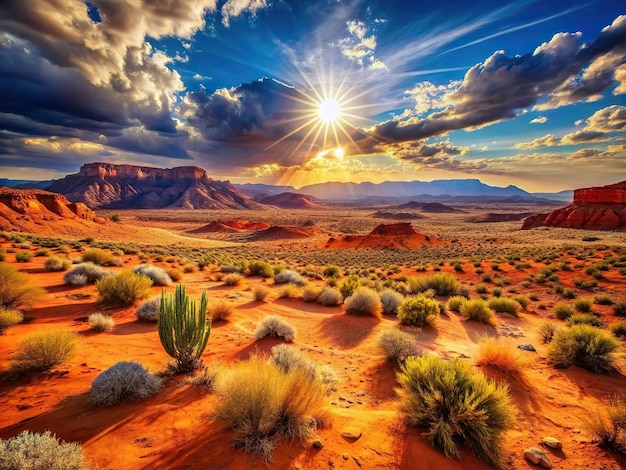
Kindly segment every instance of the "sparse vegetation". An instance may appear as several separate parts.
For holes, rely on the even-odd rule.
[[[114,256],[109,252],[106,251],[99,248],[89,248],[83,252],[82,257],[82,262],[90,262],[102,266],[119,266],[122,264],[120,259]]]
[[[609,325],[609,329],[614,336],[619,337],[626,337],[626,320],[616,322],[612,323]]]
[[[127,269],[112,276],[107,276],[95,282],[97,288],[100,295],[99,300],[104,303],[110,303],[126,305],[131,305],[137,301],[144,299],[150,295],[150,288],[152,284],[152,280],[142,275],[137,274]]]
[[[223,283],[228,286],[235,286],[240,285],[242,281],[242,276],[239,274],[235,273],[231,273],[229,274],[228,274],[222,278]]]
[[[168,286],[172,284],[172,280],[169,275],[164,269],[154,266],[146,264],[141,264],[133,269],[134,273],[144,276],[152,280],[153,285],[164,286]]]
[[[564,368],[575,364],[597,373],[604,372],[613,368],[614,354],[619,348],[620,344],[610,333],[586,324],[580,324],[559,330],[555,335],[548,350],[548,358],[555,366]]]
[[[385,288],[379,295],[381,300],[383,314],[392,315],[396,315],[398,312],[398,308],[402,302],[404,298],[404,296],[393,289],[389,288]]]
[[[32,258],[32,256],[30,252],[19,252],[15,254],[15,258],[16,262],[20,263],[29,262]]]
[[[115,324],[114,320],[111,316],[96,312],[97,313],[90,314],[88,318],[88,322],[91,329],[97,332],[110,332],[113,328]]]
[[[322,305],[327,306],[336,306],[341,305],[343,301],[343,297],[341,293],[338,289],[332,287],[326,286],[322,288],[322,289],[318,297],[317,302]]]
[[[296,328],[278,316],[276,315],[270,315],[262,319],[259,323],[254,333],[255,338],[259,340],[267,336],[270,336],[282,338],[287,342],[291,342],[295,339],[297,332]]]
[[[479,299],[473,299],[467,301],[461,305],[460,309],[460,313],[468,319],[478,321],[484,323],[491,323],[493,320],[493,311],[489,308],[488,304],[485,300]]]
[[[514,413],[507,386],[490,381],[482,374],[473,372],[470,366],[457,358],[447,361],[431,355],[407,358],[398,377],[401,386],[398,390],[404,410],[407,414],[411,424],[427,428],[425,436],[431,445],[443,451],[448,458],[460,458],[458,443],[463,444],[490,465],[501,466],[504,460],[502,444],[504,434],[512,424]]]
[[[339,286],[339,290],[342,295],[343,299],[346,299],[354,293],[359,287],[359,281],[357,275],[352,274],[347,277],[343,279]]]
[[[493,367],[505,373],[513,375],[520,375],[524,367],[530,364],[529,357],[525,355],[510,342],[503,342],[494,337],[486,337],[479,342],[476,354],[476,364],[480,366],[488,366]]]
[[[382,313],[382,302],[377,292],[367,287],[361,287],[355,291],[352,295],[345,299],[344,303],[344,307],[347,313],[357,315],[368,315],[377,317],[381,317]]]
[[[33,433],[29,431],[23,431],[19,434],[6,440],[0,440],[0,468],[8,470],[89,470],[84,458],[83,451],[79,444],[63,442],[57,439],[55,435],[47,431],[43,433]]]
[[[0,307],[0,335],[2,335],[5,329],[12,326],[19,324],[23,321],[23,314],[19,310],[11,309],[7,309],[3,307]]]
[[[249,264],[248,268],[250,276],[259,276],[265,278],[269,278],[274,276],[274,271],[272,265],[266,262],[262,261],[254,261]]]
[[[264,301],[270,293],[270,289],[266,286],[262,285],[257,285],[253,287],[252,291],[254,300],[259,301]]]
[[[408,357],[420,355],[421,351],[415,338],[410,334],[397,329],[387,329],[382,332],[378,339],[378,345],[381,350],[387,359],[391,362],[403,363]]]
[[[497,297],[499,298],[491,298],[488,302],[488,307],[494,311],[498,313],[505,313],[517,316],[521,309],[521,305],[513,299],[509,298]]]
[[[66,284],[77,285],[84,285],[88,283],[94,283],[103,278],[114,275],[114,273],[90,262],[77,264],[72,270],[65,273],[63,279]]]
[[[626,301],[621,301],[614,304],[613,307],[614,315],[622,317],[626,317]]]
[[[410,292],[414,294],[422,293],[429,289],[433,289],[438,296],[450,296],[460,293],[462,286],[453,275],[446,273],[439,272],[431,275],[418,277],[413,277],[408,280]]]
[[[398,309],[398,320],[403,324],[412,326],[423,327],[427,325],[434,326],[436,323],[440,313],[439,304],[434,300],[422,295],[417,296],[404,298]]]
[[[130,361],[124,361],[117,363],[101,373],[93,380],[90,391],[92,403],[99,406],[112,406],[124,400],[130,400],[135,401],[146,398],[157,392],[161,385],[162,380],[152,374],[139,363]]]
[[[11,360],[11,368],[18,370],[47,370],[65,361],[72,354],[77,342],[77,335],[71,331],[67,330],[54,330],[50,331],[38,331],[30,334],[21,340],[18,344],[17,350]]]
[[[460,310],[461,306],[468,300],[464,297],[462,296],[453,296],[448,299],[447,306],[448,311],[453,311],[460,312]]]
[[[544,344],[550,343],[553,338],[555,333],[559,330],[559,326],[555,323],[551,322],[543,322],[539,327],[538,332],[539,336]]]
[[[227,321],[232,315],[234,308],[232,304],[227,301],[222,299],[214,302],[209,309],[210,317],[212,321]]]
[[[593,314],[581,313],[575,313],[568,318],[569,325],[585,324],[598,327],[601,325],[601,321],[597,316]]]
[[[277,284],[292,284],[301,287],[307,284],[307,282],[298,272],[291,270],[286,269],[274,275],[274,282]]]
[[[553,308],[553,313],[558,319],[563,320],[567,320],[574,312],[574,311],[571,305],[566,303],[559,303]]]
[[[302,291],[301,295],[301,299],[305,302],[316,302],[322,290],[318,287],[313,285],[306,285]]]
[[[49,271],[67,271],[71,265],[70,259],[65,258],[61,258],[56,256],[48,257],[44,263],[44,268]]]
[[[140,304],[135,313],[138,320],[155,322],[159,319],[161,298],[159,297],[155,297]]]
[[[593,300],[588,298],[579,298],[574,301],[574,308],[579,312],[587,313],[591,312],[591,311],[593,304]]]
[[[605,407],[594,407],[583,417],[585,426],[595,437],[600,447],[613,450],[626,455],[626,400],[624,394],[620,395],[613,395],[607,399]]]

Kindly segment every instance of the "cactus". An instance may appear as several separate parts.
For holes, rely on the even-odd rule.
[[[196,312],[196,303],[185,294],[185,285],[178,285],[173,296],[168,295],[163,290],[160,306],[160,314],[158,320],[158,331],[160,340],[167,354],[176,359],[176,372],[188,372],[201,367],[200,357],[207,345],[211,329],[211,322],[207,321],[206,314],[207,307],[206,292],[202,293],[199,312]]]

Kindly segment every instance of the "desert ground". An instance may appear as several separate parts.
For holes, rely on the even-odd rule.
[[[388,361],[379,348],[378,336],[387,329],[399,329],[414,335],[423,353],[461,359],[492,379],[507,384],[517,414],[504,439],[505,469],[541,468],[526,461],[522,450],[531,446],[542,448],[556,469],[626,469],[626,455],[600,447],[583,420],[593,410],[602,408],[613,394],[626,391],[626,341],[622,336],[613,369],[600,375],[575,365],[557,369],[547,358],[548,345],[541,340],[539,329],[546,320],[564,327],[568,321],[552,318],[555,304],[575,302],[563,296],[564,289],[577,299],[609,298],[611,304],[626,302],[626,233],[544,228],[520,231],[521,221],[477,223],[484,214],[538,211],[536,206],[454,205],[464,212],[431,214],[409,221],[416,232],[441,241],[411,250],[389,249],[389,240],[381,239],[367,249],[343,248],[340,242],[327,249],[328,239],[367,234],[377,226],[395,221],[371,217],[377,207],[344,207],[310,210],[225,211],[179,210],[97,211],[107,221],[97,233],[61,238],[30,233],[3,233],[0,248],[6,253],[4,262],[27,274],[32,283],[46,290],[45,296],[24,313],[25,321],[6,329],[0,339],[0,439],[7,439],[25,430],[40,432],[49,430],[64,441],[80,443],[91,469],[234,469],[245,468],[342,469],[476,469],[491,468],[464,448],[460,460],[450,460],[426,442],[421,428],[408,425],[397,395],[399,365]],[[327,391],[327,413],[312,441],[281,439],[270,461],[232,448],[233,431],[214,416],[218,398],[210,389],[189,382],[192,374],[165,375],[169,357],[160,345],[156,323],[137,320],[138,303],[120,308],[100,301],[95,285],[65,285],[63,272],[50,272],[43,266],[49,254],[77,262],[86,249],[100,248],[121,258],[120,265],[105,268],[117,272],[144,263],[179,271],[181,279],[168,287],[151,286],[151,296],[174,292],[176,283],[184,284],[190,296],[197,299],[206,290],[209,306],[223,300],[234,308],[227,320],[215,321],[202,359],[205,365],[221,363],[223,368],[256,355],[268,356],[272,347],[284,341],[279,338],[254,339],[255,327],[265,316],[276,315],[298,329],[294,343],[316,364],[331,367],[338,378]],[[376,289],[405,283],[408,279],[440,272],[452,274],[472,298],[523,295],[530,301],[517,316],[496,313],[492,325],[470,320],[445,308],[435,325],[418,328],[401,325],[395,315],[365,316],[347,314],[343,306],[325,306],[299,298],[297,291],[285,297],[284,286],[265,278],[243,274],[239,284],[228,285],[223,281],[226,270],[244,260],[259,260],[296,270],[312,285],[320,287],[329,282],[321,275],[326,265],[337,265],[341,271],[340,282],[349,272],[358,275],[360,284]],[[119,361],[133,360],[166,377],[162,388],[150,398],[99,408],[90,402],[90,386],[96,376]],[[79,334],[77,350],[69,359],[47,371],[16,372],[10,362],[21,340],[33,331],[69,329]],[[520,351],[528,359],[520,373],[506,373],[488,365],[476,365],[478,344],[486,337],[494,337],[516,351],[519,344],[531,343],[537,351]],[[593,303],[592,310],[602,328],[621,320],[608,302]],[[111,332],[95,333],[86,320],[95,311],[110,315],[116,322]],[[548,435],[561,441],[562,449],[554,450],[540,444]],[[261,284],[270,290],[264,301],[255,300],[252,291]],[[273,231],[252,230],[243,221],[269,224]],[[32,255],[29,261],[18,262],[15,255],[26,251]],[[346,432],[361,434],[357,439],[344,437]],[[448,296],[433,297],[445,305]],[[120,222],[108,221],[115,214]]]

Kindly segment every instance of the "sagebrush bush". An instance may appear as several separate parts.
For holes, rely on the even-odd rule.
[[[590,313],[593,305],[593,299],[587,298],[579,298],[574,301],[574,308],[578,311],[584,313]]]
[[[512,343],[507,341],[503,342],[493,337],[485,337],[479,343],[476,352],[476,364],[480,366],[488,366],[493,367],[503,372],[513,375],[520,375],[524,367],[528,366],[530,363],[529,357],[526,355]]]
[[[498,313],[507,313],[512,315],[517,316],[521,309],[521,305],[516,301],[514,299],[501,297],[489,299],[488,303],[488,307],[494,311]]]
[[[225,300],[221,299],[214,302],[209,308],[209,315],[212,321],[225,321],[229,319],[232,315],[234,308],[232,304]]]
[[[136,266],[133,270],[134,273],[144,276],[152,280],[153,285],[165,286],[169,286],[172,284],[172,280],[168,273],[163,269],[159,267],[154,266],[147,264],[141,264],[143,265]]]
[[[448,299],[447,304],[447,308],[449,311],[453,311],[460,312],[460,309],[463,303],[464,303],[468,300],[464,297],[459,295],[457,296],[453,296]]]
[[[361,287],[344,301],[344,307],[347,313],[358,315],[368,315],[377,317],[381,317],[382,313],[382,302],[377,292],[369,288]]]
[[[67,443],[59,440],[49,431],[42,433],[32,433],[28,431],[23,431],[19,434],[6,440],[0,440],[0,468],[4,470],[88,470],[88,466],[85,461],[82,448],[77,443]]]
[[[323,270],[322,273],[325,278],[334,278],[338,277],[341,271],[341,270],[338,266],[334,265],[326,265]]]
[[[317,376],[313,376],[299,367],[286,374],[278,367],[254,355],[247,361],[239,363],[220,374],[214,388],[219,398],[216,408],[216,417],[237,433],[233,443],[236,448],[257,454],[270,461],[276,440],[282,438],[297,439],[304,443],[314,435],[325,414],[325,399],[326,387]]]
[[[526,296],[524,295],[517,295],[512,298],[521,306],[522,309],[526,309],[530,303],[530,299]]]
[[[614,353],[620,348],[620,344],[610,333],[586,324],[580,324],[559,330],[554,336],[548,350],[548,358],[555,366],[564,368],[575,364],[597,373],[604,372],[612,369],[614,360]]]
[[[583,313],[577,313],[572,315],[568,319],[568,323],[571,325],[581,324],[585,324],[597,327],[602,325],[599,317],[593,314]]]
[[[242,277],[240,274],[234,273],[230,273],[223,277],[222,280],[223,283],[228,286],[233,286],[240,285],[242,281]]]
[[[97,313],[90,314],[88,318],[88,322],[91,329],[98,332],[110,332],[113,328],[115,324],[114,320],[111,316],[96,312]]]
[[[44,263],[44,268],[49,271],[64,271],[68,270],[71,265],[71,261],[66,258],[61,258],[56,256],[48,257]]]
[[[285,285],[280,289],[279,294],[279,298],[298,298],[300,297],[300,293],[301,291],[299,287],[293,284],[290,283]]]
[[[563,320],[567,320],[574,312],[574,311],[571,305],[566,303],[557,303],[553,309],[553,314],[559,319]]]
[[[422,353],[414,336],[410,334],[397,329],[387,329],[382,332],[378,339],[378,346],[389,362],[403,363],[408,357],[420,355]]]
[[[616,322],[612,323],[609,325],[609,329],[614,336],[619,337],[626,337],[626,320]]]
[[[404,298],[398,309],[398,320],[403,324],[412,326],[423,327],[426,325],[434,326],[439,318],[440,311],[438,302],[422,295]]]
[[[292,345],[282,344],[274,346],[271,350],[270,363],[276,366],[286,373],[290,373],[296,369],[301,369],[309,374],[313,375],[317,374],[316,365],[307,357],[303,353],[298,347]]]
[[[82,257],[83,262],[90,262],[102,266],[119,266],[122,264],[120,259],[114,256],[109,252],[99,248],[91,248],[84,251],[81,257]]]
[[[22,263],[23,262],[29,262],[32,258],[32,256],[30,252],[19,252],[15,254],[15,258],[16,262]]]
[[[431,275],[418,277],[412,277],[408,279],[409,291],[413,294],[423,293],[425,291],[432,288],[438,296],[449,296],[457,294],[461,291],[462,287],[456,278],[451,274],[439,272]]]
[[[144,302],[139,305],[135,313],[138,320],[155,322],[159,320],[161,297],[155,297]]]
[[[539,326],[538,331],[539,336],[544,344],[550,343],[553,338],[555,333],[559,330],[559,326],[555,323],[551,322],[544,322]]]
[[[139,363],[131,361],[123,361],[117,363],[99,374],[92,382],[90,392],[92,403],[99,406],[111,406],[125,400],[130,400],[135,401],[146,398],[157,392],[163,380],[153,375]]]
[[[5,329],[11,326],[17,325],[23,321],[23,314],[19,310],[13,309],[7,309],[3,307],[0,307],[0,335],[2,335]]]
[[[298,272],[292,270],[286,269],[274,275],[274,282],[277,284],[293,284],[297,286],[301,287],[307,284],[307,280],[302,277]]]
[[[360,286],[358,276],[354,275],[355,274],[350,274],[349,276],[343,279],[339,285],[339,290],[343,297],[345,299],[352,295]]]
[[[392,315],[396,315],[398,312],[398,308],[404,299],[403,295],[391,288],[386,288],[379,294],[381,301],[383,314]]]
[[[253,287],[252,291],[254,299],[258,301],[264,301],[270,293],[270,289],[266,286],[262,285],[257,285]]]
[[[30,278],[28,274],[22,273],[12,266],[7,264],[0,264],[0,308],[13,309],[26,309],[32,307],[33,304],[43,298],[46,291],[38,287],[32,285]]]
[[[276,315],[270,315],[262,319],[257,326],[254,333],[255,338],[259,340],[267,336],[271,336],[283,338],[286,342],[291,342],[295,339],[297,332],[296,328],[283,319]]]
[[[479,299],[472,299],[474,300],[469,300],[462,304],[460,308],[460,313],[468,319],[490,324],[493,322],[493,311],[489,308],[488,304],[485,300]]]
[[[308,285],[301,291],[301,299],[305,302],[316,302],[322,290],[318,287],[313,285]]]
[[[106,303],[118,303],[124,305],[130,305],[139,300],[144,299],[150,295],[150,288],[152,285],[152,280],[142,275],[136,274],[128,269],[127,271],[122,271],[112,276],[106,276],[95,283],[97,289],[100,295],[99,301]]]
[[[53,330],[51,331],[40,331],[32,333],[21,340],[18,344],[16,352],[11,359],[11,368],[18,370],[27,370],[31,369],[40,370],[47,370],[65,361],[72,354],[77,342],[77,336],[74,332],[67,330]]]
[[[259,276],[265,278],[269,278],[274,276],[274,271],[272,265],[266,262],[262,261],[254,261],[249,264],[248,268],[250,276]]]
[[[599,294],[595,296],[594,297],[594,302],[600,305],[611,305],[614,303],[613,302],[610,296],[606,294]]]
[[[431,355],[409,357],[401,367],[398,379],[401,386],[398,390],[404,410],[408,416],[410,423],[428,429],[424,435],[431,445],[443,451],[448,458],[460,458],[460,453],[457,446],[461,443],[490,465],[499,466],[503,465],[503,448],[504,434],[512,425],[514,409],[510,399],[507,386],[487,379],[483,374],[474,372],[469,365],[457,358],[447,361]]]
[[[621,302],[616,302],[613,306],[613,310],[615,315],[624,317],[625,315],[626,317],[626,301],[619,301]]]
[[[77,264],[72,270],[65,273],[63,279],[66,284],[77,285],[83,285],[89,283],[94,283],[103,278],[115,275],[112,271],[105,270],[102,267],[90,262]]]
[[[595,437],[595,441],[602,447],[626,454],[626,397],[622,394],[617,394],[609,397],[606,401],[605,407],[594,407],[587,412],[583,418],[585,426]]]
[[[322,287],[322,289],[317,299],[318,303],[325,306],[336,306],[340,305],[343,301],[343,297],[339,289],[334,288],[329,286]]]

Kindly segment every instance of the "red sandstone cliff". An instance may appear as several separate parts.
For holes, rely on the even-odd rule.
[[[429,246],[437,246],[445,244],[442,241],[417,232],[413,228],[410,223],[396,223],[392,224],[382,224],[373,229],[368,235],[348,235],[340,237],[331,237],[323,247],[333,249],[360,248],[391,249],[413,250],[425,248]]]
[[[574,191],[573,203],[550,213],[539,214],[525,219],[521,229],[527,229],[542,226],[597,230],[626,230],[626,181],[618,183],[602,187],[578,189]]]

